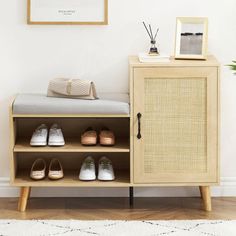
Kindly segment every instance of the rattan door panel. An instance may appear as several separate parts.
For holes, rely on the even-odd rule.
[[[134,126],[134,183],[176,183],[217,182],[217,122],[217,99],[217,70],[214,68],[140,68],[134,70],[134,104],[133,108]],[[141,135],[141,139],[137,139],[138,124],[137,113],[143,114],[140,120]]]

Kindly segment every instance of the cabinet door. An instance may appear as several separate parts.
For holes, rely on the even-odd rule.
[[[169,68],[138,68],[134,69],[133,88],[133,111],[134,179],[134,183],[185,183],[190,185],[190,183],[218,183],[218,78],[217,67]],[[138,114],[142,116],[138,120]],[[140,135],[137,134],[140,128]]]

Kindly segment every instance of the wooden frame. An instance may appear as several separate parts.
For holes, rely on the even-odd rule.
[[[178,17],[176,20],[176,26],[175,49],[175,59],[194,59],[205,60],[207,56],[208,31],[208,20],[207,18],[199,17]],[[183,27],[184,23],[185,25],[185,30]]]
[[[203,203],[205,211],[212,211],[210,186],[218,185],[220,182],[220,175],[219,148],[220,118],[220,66],[214,56],[207,56],[207,60],[203,61],[204,60],[175,60],[172,57],[170,62],[152,63],[140,63],[137,56],[131,56],[129,60],[130,62],[130,83],[131,125],[131,157],[132,161],[131,170],[133,181],[133,186],[191,186],[199,186],[200,193]],[[143,109],[143,99],[141,93],[143,92],[135,92],[137,86],[141,86],[143,91],[143,84],[137,83],[137,80],[143,79],[143,77],[149,78],[151,77],[156,78],[160,77],[163,78],[163,76],[168,78],[173,76],[177,78],[186,77],[186,78],[193,77],[204,78],[208,81],[207,88],[208,93],[207,100],[213,101],[213,105],[208,107],[207,114],[209,123],[207,129],[209,146],[207,152],[210,157],[208,165],[208,168],[215,168],[211,166],[212,164],[217,167],[213,172],[211,171],[204,177],[199,174],[199,178],[192,179],[189,181],[184,181],[179,178],[180,181],[173,181],[172,175],[172,181],[168,181],[168,176],[167,175],[165,181],[145,181],[141,175],[143,174],[138,172],[138,178],[142,180],[136,184],[135,175],[137,157],[137,153],[140,151],[142,144],[139,144],[138,149],[135,152],[135,144],[137,137],[138,128],[137,123],[137,117],[135,111],[135,107],[139,109]],[[210,146],[215,150],[210,150]]]
[[[38,20],[36,21],[32,20],[32,12],[31,8],[32,4],[31,2],[34,0],[27,0],[27,24],[32,25],[108,25],[108,0],[104,0],[104,17],[102,21],[81,21],[51,21],[47,20],[47,21]]]
[[[136,156],[135,154],[134,145],[137,133],[137,120],[136,116],[133,112],[137,102],[134,98],[134,80],[137,76],[136,72],[141,69],[142,71],[150,70],[147,75],[153,77],[163,76],[163,74],[167,77],[174,76],[190,76],[204,77],[209,76],[209,93],[213,95],[207,99],[212,99],[212,96],[218,96],[219,101],[219,64],[213,56],[209,56],[206,61],[190,61],[172,60],[167,63],[140,63],[137,57],[130,57],[130,115],[94,114],[77,115],[75,114],[20,114],[22,115],[13,114],[14,98],[10,105],[10,144],[9,149],[11,186],[21,187],[18,209],[25,212],[30,193],[31,187],[91,187],[95,188],[106,187],[108,188],[113,187],[123,188],[132,187],[189,186],[198,186],[200,191],[204,206],[205,211],[211,211],[211,206],[210,187],[219,184],[219,169],[220,163],[214,161],[219,161],[218,153],[215,149],[210,155],[216,155],[216,159],[209,163],[210,168],[212,164],[217,165],[214,176],[209,176],[201,177],[192,181],[172,181],[148,181],[136,183],[134,177]],[[104,119],[108,122],[114,122],[116,125],[115,129],[120,130],[122,126],[124,130],[120,132],[120,137],[124,139],[119,140],[118,145],[113,147],[102,147],[98,146],[92,147],[82,147],[78,141],[80,139],[71,132],[71,127],[75,127],[69,119],[76,119],[88,120],[85,118],[96,119]],[[65,133],[73,135],[71,140],[67,139],[67,146],[60,148],[42,147],[37,149],[30,147],[27,140],[32,132],[32,128],[38,121],[47,120],[50,124],[51,120],[56,121],[60,120],[65,128]],[[99,181],[85,182],[80,181],[74,177],[78,175],[78,168],[86,153],[92,153],[97,161],[102,153],[108,153],[111,157],[115,167],[117,167],[116,180],[111,182],[101,182]],[[34,181],[29,178],[29,167],[37,155],[43,156],[48,163],[53,154],[61,160],[65,161],[65,165],[67,172],[64,179],[57,181],[50,181],[47,178],[41,181]],[[215,128],[215,122],[218,122],[219,128],[219,118],[215,119],[219,110],[219,102],[217,108],[213,106],[209,111],[209,117],[212,116],[211,123]],[[217,137],[219,137],[219,130],[209,127],[210,136],[216,137],[209,141],[213,145],[220,146]],[[127,121],[125,127],[123,122],[118,122],[110,121],[113,119],[124,119]],[[218,71],[212,74],[209,70]],[[172,70],[171,75],[167,70]],[[217,83],[211,81],[216,80],[217,75]],[[24,130],[23,136],[20,131]],[[130,135],[128,140],[126,134]],[[77,133],[78,127],[75,128]],[[82,125],[80,120],[79,125]],[[160,73],[157,71],[161,69]]]

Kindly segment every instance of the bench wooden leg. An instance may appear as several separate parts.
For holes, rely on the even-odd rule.
[[[29,187],[21,187],[20,195],[18,203],[18,210],[22,212],[24,212],[26,209],[28,199],[30,194],[31,188]]]
[[[211,197],[210,186],[200,186],[200,192],[203,200],[204,206],[205,211],[211,211],[212,209],[211,201]]]

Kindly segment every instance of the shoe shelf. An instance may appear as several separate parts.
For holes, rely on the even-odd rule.
[[[130,151],[129,144],[129,140],[124,138],[125,139],[119,139],[116,141],[116,145],[112,146],[100,146],[99,144],[95,146],[85,146],[81,145],[79,138],[72,138],[66,139],[66,143],[64,146],[60,147],[52,147],[48,146],[42,147],[34,147],[30,146],[30,140],[25,138],[18,139],[14,147],[14,152],[49,152],[47,153],[56,152],[70,152],[95,153],[115,153],[113,152],[127,153]]]
[[[21,187],[21,196],[19,200],[19,211],[25,211],[28,197],[29,197],[31,187],[111,187],[131,187],[131,173],[130,168],[131,164],[130,153],[130,117],[42,117],[38,117],[12,117],[12,143],[11,150],[12,154],[11,169],[11,185],[17,187]],[[79,176],[80,168],[84,160],[88,156],[92,156],[95,160],[97,172],[99,158],[106,155],[112,162],[115,174],[115,180],[111,181],[101,181],[97,180],[91,181],[80,181]],[[65,140],[65,145],[60,147],[47,146],[39,147],[34,147],[30,145],[30,141],[33,131],[41,124],[45,124],[49,129],[53,123],[58,124],[62,129]],[[54,158],[59,160],[63,167],[64,177],[59,180],[51,180],[47,177],[42,180],[37,181],[30,178],[30,172],[32,165],[38,158],[44,159],[48,168],[50,161]],[[101,146],[99,143],[95,146],[83,146],[81,143],[81,135],[87,127],[92,127],[98,132],[103,127],[107,127],[115,133],[116,138],[116,142],[114,146]]]
[[[97,180],[91,181],[80,181],[78,175],[79,177],[79,170],[75,170],[65,171],[65,175],[63,179],[53,181],[46,178],[42,180],[38,181],[32,180],[29,176],[29,170],[21,170],[19,171],[18,171],[16,176],[14,182],[13,181],[14,186],[19,186],[19,187],[23,186],[36,187],[128,187],[130,186],[130,182],[129,171],[127,170],[121,170],[115,171],[116,179],[113,181],[101,181]]]
[[[12,181],[12,185],[17,186],[42,187],[61,187],[59,186],[68,187],[94,187],[92,186],[101,187],[126,187],[130,185],[130,166],[129,153],[80,153],[72,152],[68,153],[64,152],[60,152],[50,153],[50,155],[46,152],[39,153],[37,152],[20,152],[14,154],[14,157],[16,169],[14,178]],[[114,168],[115,176],[116,177],[114,181],[101,181],[97,180],[93,181],[80,181],[79,176],[80,168],[84,160],[88,155],[93,156],[96,166],[96,173],[99,160],[102,156],[107,156],[112,162]],[[51,160],[54,158],[57,158],[63,166],[64,174],[64,178],[59,180],[51,180],[47,178],[38,181],[30,179],[30,171],[31,167],[35,160],[39,158],[39,157],[46,162],[47,170]]]
[[[12,115],[11,118],[11,168],[11,186],[21,187],[18,210],[25,211],[31,187],[119,187],[132,187],[131,174],[130,168],[131,164],[130,153],[130,116],[92,116],[91,117],[85,116],[78,117],[69,115],[47,116],[28,115],[16,116]],[[96,173],[98,168],[98,162],[102,156],[108,157],[112,162],[115,174],[115,180],[111,181],[101,181],[97,180],[91,181],[80,181],[79,176],[80,168],[84,160],[88,156],[92,156],[96,164]],[[62,129],[66,145],[59,147],[46,146],[42,147],[34,147],[30,145],[30,140],[35,128],[44,123],[49,128],[54,124],[58,124]],[[44,159],[47,166],[47,174],[50,161],[54,158],[58,159],[62,165],[64,173],[64,177],[59,180],[50,180],[47,176],[42,180],[37,181],[30,178],[30,172],[32,165],[38,158]],[[114,146],[101,146],[99,143],[95,146],[83,146],[81,143],[81,136],[88,127],[91,127],[99,133],[102,127],[106,127],[113,131],[116,138],[116,142]]]

